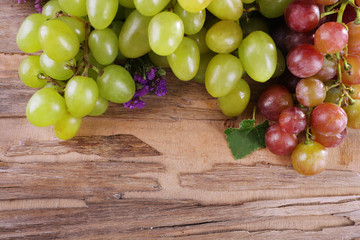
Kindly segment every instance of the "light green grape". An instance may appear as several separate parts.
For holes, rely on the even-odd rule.
[[[150,47],[148,37],[148,28],[151,18],[152,17],[147,17],[142,15],[135,9],[129,16],[126,20],[120,32],[119,39],[119,44],[118,44],[120,51],[125,57],[130,58],[137,58],[144,55],[150,51]]]
[[[241,0],[213,0],[207,8],[211,13],[220,19],[225,20],[232,20],[236,21],[237,20],[242,16],[243,12],[243,4]]]
[[[66,140],[73,138],[76,134],[80,128],[82,120],[81,118],[75,117],[68,112],[66,112],[63,116],[58,122],[54,124],[53,129],[56,135],[59,139]]]
[[[90,51],[88,56],[87,61],[92,65],[99,69],[103,69],[107,66],[105,65],[103,65],[98,62],[97,61],[93,55],[94,54]]]
[[[182,20],[184,25],[184,33],[190,35],[192,35],[198,33],[202,28],[205,22],[206,15],[206,11],[205,9],[196,13],[189,12],[183,9],[180,4],[176,4],[174,8],[174,13],[178,15]]]
[[[62,11],[62,8],[61,8],[58,0],[51,0],[45,4],[42,9],[42,14],[48,18],[46,19],[51,19],[56,18],[57,14],[57,13]]]
[[[99,96],[96,102],[95,106],[91,112],[90,111],[89,116],[99,116],[101,115],[107,110],[108,106],[108,100],[107,100],[100,95]]]
[[[152,50],[158,55],[165,56],[169,55],[174,52],[179,45],[183,38],[184,34],[184,26],[182,21],[180,17],[173,13],[169,12],[161,12],[153,17],[150,22],[148,28],[149,43]]]
[[[123,103],[127,102],[132,99],[135,93],[135,83],[132,77],[128,71],[124,68],[120,66],[116,65],[110,65],[105,68],[103,73],[97,80],[101,96],[110,101],[117,103]]]
[[[218,102],[221,109],[224,114],[225,115],[229,117],[234,117],[239,115],[244,112],[244,111],[248,105],[250,98],[250,92],[251,94],[250,88],[248,84],[245,80],[241,79],[242,80],[238,81],[233,90],[225,96],[218,98]]]
[[[40,88],[46,85],[46,80],[40,79],[38,77],[39,74],[43,73],[43,71],[40,65],[40,57],[38,56],[29,56],[22,60],[22,61],[19,66],[18,70],[19,76],[22,82],[29,87],[34,88]]]
[[[76,77],[71,78],[67,84],[65,90],[65,99],[68,110],[73,116],[80,118],[85,116],[89,114],[94,108],[99,95],[98,87],[96,83],[92,78],[79,76],[74,76]]]
[[[200,54],[204,54],[209,52],[211,50],[208,47],[206,43],[206,38],[207,30],[204,26],[199,32],[193,35],[188,35],[188,37],[194,40],[197,44],[199,48],[200,52]]]
[[[260,13],[264,16],[268,18],[276,18],[281,16],[284,14],[286,7],[294,0],[257,0],[260,10]]]
[[[89,20],[92,26],[96,29],[103,29],[108,27],[114,19],[116,15],[118,8],[119,4],[118,0],[86,0],[86,7],[88,15]]]
[[[193,81],[203,84],[205,84],[205,75],[207,67],[212,58],[216,55],[214,52],[207,52],[209,53],[202,54],[200,55],[200,59],[199,68],[197,74],[194,76]]]
[[[113,30],[107,28],[105,29],[96,29],[92,31],[89,37],[89,47],[94,57],[100,64],[104,65],[108,65],[112,63],[116,58],[118,54],[118,39],[116,35]]]
[[[29,121],[34,125],[40,127],[44,127],[49,126],[54,124],[61,119],[66,112],[66,106],[64,98],[53,88],[42,88],[33,94],[29,101],[27,105],[26,112],[26,116]]]
[[[255,31],[262,31],[268,34],[270,34],[269,26],[268,25],[264,18],[259,17],[255,16],[250,16],[252,17],[242,19],[240,22],[240,25],[243,31],[244,35],[245,36],[246,36]]]
[[[129,8],[135,8],[134,0],[119,0],[119,4],[124,7]]]
[[[33,53],[38,51],[41,50],[41,46],[38,35],[38,31],[41,25],[47,20],[45,15],[39,14],[35,13],[37,14],[32,14],[30,15],[24,20],[19,29],[16,38],[16,43],[20,50],[27,53]]]
[[[162,68],[168,68],[170,67],[169,63],[167,59],[167,56],[160,56],[155,53],[152,51],[148,53],[150,59],[153,64]]]
[[[39,30],[39,37],[41,46],[44,51],[49,57],[55,61],[60,61],[58,62],[67,61],[74,58],[78,52],[80,45],[79,40],[75,32],[65,23],[61,21],[56,19],[51,19],[53,20],[49,20],[42,25]]]
[[[123,21],[114,21],[110,26],[111,29],[115,32],[116,36],[120,36],[119,35],[123,27],[124,23]],[[121,61],[127,59],[121,52],[119,48],[118,50],[118,54],[116,58],[117,59]]]
[[[239,57],[247,74],[254,80],[260,82],[264,82],[270,79],[273,75],[275,71],[277,63],[277,52],[275,44],[271,37],[267,34],[261,31],[255,31],[250,34],[244,39],[240,45],[238,52],[239,52]]]
[[[61,8],[67,13],[73,16],[82,17],[87,15],[86,2],[88,0],[58,0]]]
[[[275,71],[272,77],[274,78],[278,77],[282,75],[286,68],[285,58],[284,57],[282,53],[278,47],[277,49],[277,63]]]
[[[40,65],[42,70],[49,76],[57,80],[66,80],[71,78],[74,74],[74,72],[71,66],[75,66],[75,61],[73,60],[62,62],[56,62],[50,58],[44,53],[40,56]]]
[[[193,12],[194,13],[204,10],[210,4],[212,0],[178,0],[178,2],[181,6],[184,9],[189,12]]]
[[[213,51],[219,53],[229,53],[237,49],[241,42],[243,36],[242,31],[239,25],[232,21],[227,20],[223,20],[215,24],[207,31],[206,38],[206,43],[209,48]]]
[[[200,54],[199,49],[195,41],[189,38],[184,37],[178,48],[176,49],[174,53],[170,54],[167,58],[171,69],[175,76],[179,79],[184,81],[188,81],[194,78],[198,70],[199,66],[200,58]]]
[[[139,12],[140,13],[145,16],[153,16],[160,12],[161,11],[167,6],[170,1],[171,0],[134,0],[134,3],[136,8]]]
[[[74,30],[78,38],[80,43],[84,42],[85,38],[85,34],[86,26],[83,22],[75,18],[67,16],[60,16],[62,17],[58,17],[57,19],[65,23],[71,28]]]
[[[205,86],[209,94],[214,97],[221,97],[226,95],[233,90],[236,84],[242,77],[243,68],[239,59],[234,56],[230,54],[219,54],[214,57],[210,61],[206,70],[205,77]]]

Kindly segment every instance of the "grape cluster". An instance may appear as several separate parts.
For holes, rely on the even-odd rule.
[[[277,122],[268,129],[265,136],[266,146],[273,153],[279,155],[291,155],[292,164],[295,170],[304,175],[311,175],[319,173],[326,168],[328,155],[327,149],[340,145],[346,137],[346,127],[360,129],[360,100],[359,96],[360,80],[360,14],[359,1],[317,0],[294,0],[286,8],[284,16],[286,27],[281,26],[276,29],[273,34],[275,41],[286,54],[286,62],[288,73],[283,75],[282,81],[287,88],[282,85],[271,86],[264,91],[258,100],[258,106],[261,112],[266,118]],[[352,19],[344,15],[345,9],[352,9],[355,13]],[[305,140],[298,143],[298,136],[302,136],[301,132],[305,133]],[[295,95],[293,100],[291,92]]]

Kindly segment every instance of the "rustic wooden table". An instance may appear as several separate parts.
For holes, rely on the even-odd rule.
[[[17,68],[20,61],[25,57],[16,46],[15,35],[23,19],[34,10],[30,4],[17,5],[17,0],[0,0],[0,217],[0,239],[166,239],[176,237],[182,239],[353,239],[360,238],[360,165],[359,132],[350,130],[346,141],[339,148],[331,149],[328,170],[317,176],[309,177],[299,176],[289,165],[289,158],[274,156],[266,150],[260,150],[243,160],[234,161],[228,148],[223,132],[226,126],[236,126],[241,119],[227,120],[221,113],[215,99],[210,98],[202,85],[181,82],[169,74],[169,94],[164,98],[152,97],[147,98],[147,107],[142,110],[127,110],[118,105],[113,104],[104,116],[97,118],[85,118],[78,137],[73,140],[65,142],[57,140],[51,128],[38,128],[31,125],[24,116],[26,104],[34,90],[28,88],[18,79]],[[248,110],[241,118],[248,118],[251,114],[251,106]],[[258,94],[259,87],[252,86],[254,96]]]

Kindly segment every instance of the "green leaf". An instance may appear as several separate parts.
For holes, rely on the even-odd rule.
[[[265,133],[269,127],[269,123],[267,120],[260,124],[255,127],[255,120],[243,120],[240,124],[239,128],[229,128],[224,131],[226,135],[226,139],[228,143],[230,149],[233,155],[236,160],[241,159],[245,157],[254,151],[260,148],[266,148],[265,141]]]

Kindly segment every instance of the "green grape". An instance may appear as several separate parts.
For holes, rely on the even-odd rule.
[[[54,124],[61,119],[66,112],[66,106],[64,98],[53,88],[42,88],[33,94],[29,101],[27,105],[26,112],[26,116],[29,121],[34,125],[40,127],[44,127],[49,126]]]
[[[241,29],[239,25],[232,21],[227,20],[223,20],[213,25],[207,32],[206,37],[206,43],[210,50],[219,53],[230,53],[238,48],[242,40],[243,34]]]
[[[49,76],[57,80],[66,80],[71,78],[74,74],[74,72],[71,66],[75,65],[75,61],[72,60],[68,61],[60,62],[56,62],[50,58],[44,53],[40,56],[40,65],[42,70]]]
[[[216,55],[214,52],[207,52],[209,53],[201,54],[200,56],[200,60],[198,72],[196,74],[193,79],[193,81],[203,84],[205,84],[205,75],[207,67],[212,58]]]
[[[120,51],[125,57],[130,58],[137,58],[144,55],[150,51],[150,47],[148,37],[148,28],[151,18],[152,17],[147,17],[142,15],[135,9],[129,16],[126,20],[121,30],[119,37],[119,44],[118,44]]]
[[[16,38],[16,43],[20,50],[27,53],[33,53],[38,51],[41,50],[41,47],[38,35],[38,31],[41,25],[47,20],[45,15],[39,14],[35,13],[37,14],[32,14],[30,15],[24,20],[19,29]]]
[[[177,78],[184,81],[188,81],[194,78],[198,70],[199,66],[200,58],[200,54],[199,49],[195,41],[189,38],[184,37],[179,46],[174,53],[170,54],[167,58],[171,69]]]
[[[59,139],[66,140],[73,138],[76,134],[80,128],[82,120],[81,118],[75,117],[70,113],[66,112],[60,120],[54,124],[53,129],[56,135]]]
[[[260,10],[260,13],[264,16],[268,18],[276,18],[281,16],[284,14],[286,7],[294,0],[257,0]]]
[[[99,93],[98,87],[96,83],[92,78],[79,76],[74,76],[76,77],[71,78],[67,84],[65,90],[65,99],[68,110],[73,116],[80,118],[85,116],[89,114],[93,109],[96,103]]]
[[[167,6],[170,1],[171,0],[134,0],[134,2],[135,6],[139,13],[140,13],[145,16],[153,16],[160,12],[161,11]]]
[[[82,17],[87,15],[86,2],[86,0],[58,0],[61,8],[67,13],[73,16]]]
[[[22,82],[29,87],[34,88],[40,88],[46,85],[46,80],[40,79],[39,80],[38,75],[43,73],[43,71],[40,65],[40,57],[38,56],[29,56],[22,60],[22,61],[19,66],[18,70],[19,76]]]
[[[124,7],[133,9],[134,8],[135,8],[134,0],[119,0],[119,4]]]
[[[190,35],[192,35],[198,33],[202,28],[205,22],[206,15],[206,11],[205,9],[195,13],[189,12],[183,9],[180,4],[176,4],[174,8],[174,13],[178,15],[182,20],[184,25],[184,33]]]
[[[170,67],[169,63],[167,59],[167,56],[160,56],[155,53],[152,51],[148,53],[150,59],[153,64],[162,68],[168,68]]]
[[[261,31],[255,31],[250,34],[244,39],[240,45],[239,50],[239,57],[243,65],[244,69],[251,78],[256,81],[260,82],[264,82],[270,79],[273,75],[275,71],[277,63],[277,52],[275,44],[271,37],[267,34]]]
[[[360,100],[354,99],[355,103],[351,105],[344,107],[344,109],[346,113],[348,118],[347,127],[354,129],[360,129]]]
[[[90,50],[87,60],[90,64],[99,69],[103,69],[107,66],[105,65],[103,65],[98,62],[97,61],[93,55],[93,54]]]
[[[81,21],[75,18],[67,16],[60,16],[62,17],[58,17],[57,19],[67,24],[70,28],[74,30],[78,38],[80,43],[84,42],[85,38],[86,25]]]
[[[104,29],[96,29],[92,31],[89,37],[89,47],[94,57],[97,61],[98,62],[103,65],[108,65],[112,63],[116,58],[118,54],[118,39],[116,35],[113,30],[112,30],[108,28]]]
[[[165,56],[169,55],[174,52],[180,43],[183,38],[184,32],[184,26],[182,21],[180,17],[173,13],[169,12],[161,12],[153,17],[150,22],[148,28],[148,33],[150,46],[153,51],[158,55]]]
[[[234,88],[236,84],[242,77],[243,68],[239,59],[234,56],[230,54],[218,54],[210,61],[206,70],[205,77],[205,86],[209,94],[214,97],[221,97],[226,95],[231,92]]]
[[[57,81],[56,84],[52,82],[45,83],[47,84],[43,87],[46,88],[51,88],[57,91],[58,92],[62,92],[64,89],[66,85],[66,82],[62,81]]]
[[[178,0],[178,2],[181,6],[184,9],[189,12],[195,13],[204,10],[210,4],[212,0]]]
[[[209,52],[211,50],[208,47],[206,43],[206,38],[207,30],[204,26],[199,32],[193,35],[188,35],[188,37],[194,40],[197,44],[199,48],[200,52],[200,54],[204,54]]]
[[[286,66],[285,59],[280,49],[278,47],[277,50],[277,63],[275,71],[272,77],[275,78],[281,76],[285,70]]]
[[[124,68],[120,66],[116,65],[110,65],[105,68],[103,73],[97,80],[101,96],[110,101],[117,103],[123,103],[127,102],[132,99],[135,93],[135,83],[132,77],[128,71]]]
[[[118,9],[119,4],[117,0],[86,0],[86,7],[88,15],[89,20],[92,26],[96,29],[102,29],[106,28],[111,24],[115,17]]]
[[[250,98],[250,92],[251,94],[250,88],[248,84],[245,80],[241,79],[235,86],[233,90],[225,96],[218,98],[219,105],[221,109],[224,114],[225,115],[229,117],[234,117],[239,115],[244,112],[244,111],[248,105]]]
[[[232,20],[236,21],[237,20],[242,16],[243,12],[243,5],[241,0],[213,0],[207,8],[211,13],[220,19],[225,20]]]
[[[270,30],[268,25],[264,18],[259,17],[255,16],[251,16],[250,18],[244,18],[240,21],[240,25],[243,31],[244,35],[245,36],[246,36],[255,31],[262,31],[268,34],[270,34]]]
[[[39,37],[41,46],[44,51],[49,57],[55,61],[59,61],[60,62],[69,60],[75,57],[79,50],[80,45],[79,40],[77,36],[73,30],[65,23],[56,19],[52,19],[54,20],[49,20],[42,25],[39,30]]]
[[[107,100],[100,95],[99,94],[98,100],[97,98],[96,104],[92,111],[89,114],[89,116],[99,116],[101,115],[107,110],[108,106],[108,100]]]
[[[45,4],[42,9],[42,13],[47,19],[51,19],[56,18],[57,14],[58,13],[62,11],[62,8],[61,8],[58,0],[51,0]]]

